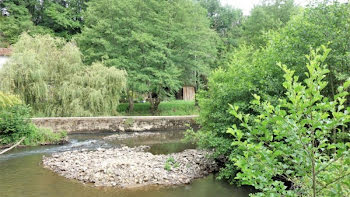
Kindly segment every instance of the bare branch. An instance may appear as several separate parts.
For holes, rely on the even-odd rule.
[[[20,144],[25,138],[24,136],[21,140],[20,140],[15,144],[9,148],[6,149],[0,152],[0,155],[5,153],[11,150]]]

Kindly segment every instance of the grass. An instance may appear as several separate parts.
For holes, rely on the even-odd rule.
[[[165,101],[160,103],[159,106],[158,110],[157,115],[164,116],[186,115],[195,115],[199,114],[199,108],[196,106],[194,101],[174,100],[172,101]],[[121,103],[118,107],[118,111],[121,115],[130,116],[150,116],[152,115],[150,111],[150,103],[146,102],[147,103],[135,103],[134,107],[134,111],[130,113],[128,111],[128,103]]]
[[[38,128],[34,134],[32,134],[30,139],[28,139],[28,141],[27,145],[36,145],[55,144],[60,143],[65,140],[67,136],[67,132],[66,131],[54,132],[52,130],[43,128]]]

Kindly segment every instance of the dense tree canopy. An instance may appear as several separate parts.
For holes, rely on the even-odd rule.
[[[7,45],[15,43],[18,39],[18,36],[23,32],[27,32],[31,34],[42,33],[46,33],[51,31],[38,27],[36,27],[33,22],[29,11],[26,6],[26,1],[16,1],[10,2],[6,1],[0,3],[2,9],[6,9],[8,16],[0,16],[0,40],[2,47],[7,47]]]
[[[238,9],[228,6],[222,6],[219,0],[199,0],[200,4],[207,9],[209,19],[210,19],[211,26],[220,36],[223,40],[223,45],[224,43],[225,48],[236,47],[239,45],[239,40],[241,36],[242,32],[241,26],[244,19],[242,10]]]
[[[154,104],[155,110],[161,99],[166,96],[170,96],[181,87],[182,84],[198,86],[201,75],[207,75],[212,62],[215,60],[216,52],[215,42],[216,40],[216,35],[209,27],[209,22],[205,15],[205,11],[199,5],[188,0],[164,1],[146,0],[148,1],[128,1],[104,0],[100,1],[91,1],[84,17],[86,25],[81,34],[77,37],[77,41],[84,55],[86,62],[102,61],[107,65],[126,70],[128,74],[128,92],[148,93],[150,101]]]
[[[75,34],[80,32],[83,22],[81,14],[86,8],[86,4],[87,0],[15,0],[11,1],[0,1],[0,7],[5,15],[0,17],[0,29],[2,33],[0,38],[3,45],[15,43],[22,32],[27,32],[32,35],[37,34],[44,34],[49,33],[53,35],[62,37],[69,39]]]
[[[293,15],[297,14],[299,9],[295,5],[293,0],[265,0],[262,4],[255,6],[252,10],[250,15],[243,24],[243,40],[248,44],[253,45],[257,47],[265,45],[267,41],[266,34],[271,30],[277,30],[282,27],[290,20]]]

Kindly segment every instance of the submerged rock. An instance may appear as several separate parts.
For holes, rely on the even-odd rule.
[[[150,147],[144,146],[131,148],[126,146],[120,148],[102,149],[102,148],[92,151],[83,150],[79,151],[69,151],[60,153],[56,153],[49,157],[43,157],[43,163],[44,167],[48,168],[65,177],[71,179],[76,179],[82,182],[93,183],[97,186],[106,186],[131,187],[149,185],[174,185],[190,183],[191,180],[205,176],[218,169],[216,163],[208,157],[209,152],[202,150],[190,149],[179,153],[175,153],[167,155],[155,155],[144,151]]]

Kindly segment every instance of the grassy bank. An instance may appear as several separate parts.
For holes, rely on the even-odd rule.
[[[160,103],[157,115],[165,116],[186,115],[195,115],[199,114],[199,108],[196,106],[194,101],[173,100],[175,101],[165,101]],[[150,103],[146,102],[147,103],[135,103],[134,107],[134,111],[130,113],[128,111],[128,103],[121,103],[118,107],[118,111],[121,115],[130,116],[150,116],[152,115],[150,111]]]

